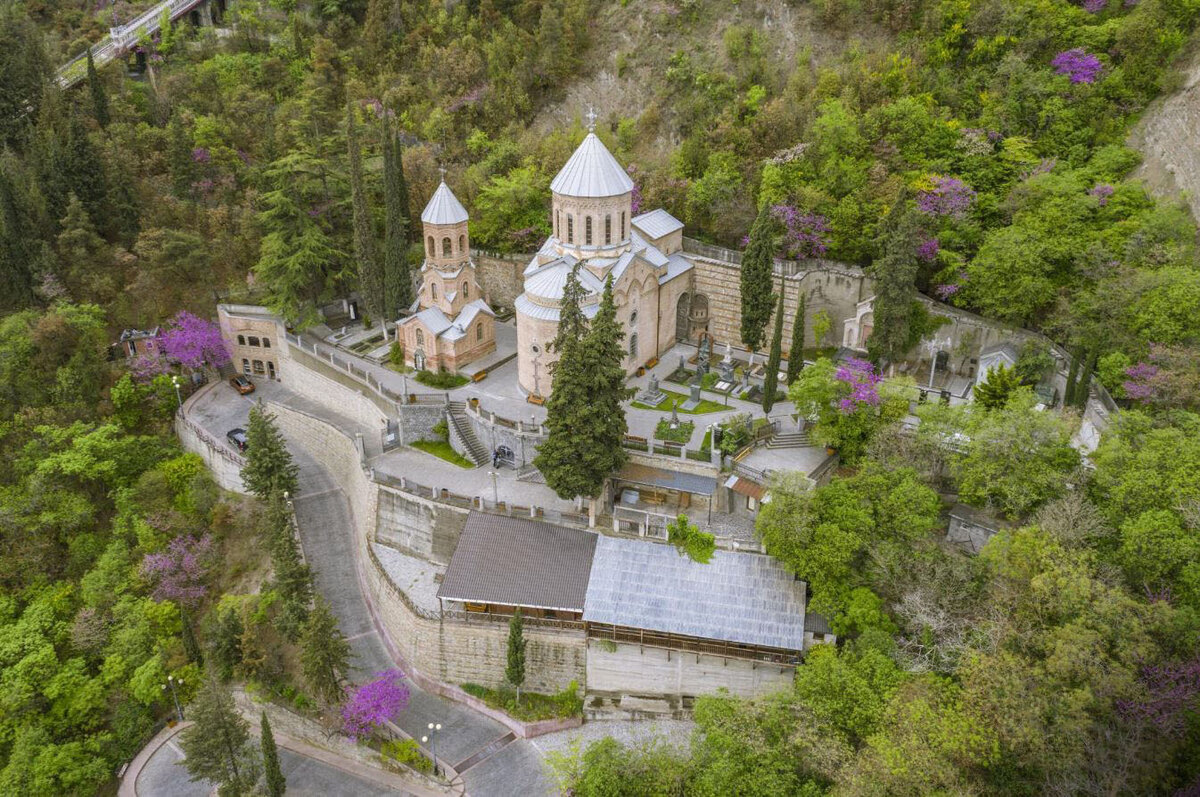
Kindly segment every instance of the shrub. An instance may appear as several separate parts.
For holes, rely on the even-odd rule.
[[[433,388],[446,390],[457,388],[470,382],[468,378],[459,374],[445,371],[433,372],[426,370],[418,371],[416,378],[420,383]]]
[[[679,422],[674,430],[671,427],[671,423],[669,419],[662,419],[658,422],[654,436],[658,439],[683,444],[687,444],[690,440],[694,431],[695,424],[689,421],[683,422]]]
[[[381,759],[385,766],[394,763],[404,766],[422,773],[431,774],[433,769],[432,761],[421,750],[415,740],[398,738],[384,742],[380,748]]]

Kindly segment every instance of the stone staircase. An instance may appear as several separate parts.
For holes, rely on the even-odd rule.
[[[469,457],[478,467],[489,463],[491,458],[487,450],[478,440],[469,422],[465,417],[465,404],[461,402],[448,402],[446,412],[446,418],[448,430],[451,437],[457,439]]]
[[[767,446],[770,449],[780,449],[806,447],[812,445],[807,431],[799,432],[785,432],[777,433],[768,441]]]
[[[536,466],[531,463],[520,468],[517,473],[516,480],[524,482],[546,484],[544,475],[540,472]]]

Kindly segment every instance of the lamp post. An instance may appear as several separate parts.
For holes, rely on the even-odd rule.
[[[178,699],[176,688],[176,684],[180,683],[178,679],[174,679],[173,675],[168,675],[168,684],[163,684],[162,688],[164,692],[170,687],[177,714],[180,722],[184,722],[184,714]]]
[[[434,775],[438,776],[438,769],[436,751],[436,737],[435,733],[440,731],[443,726],[439,723],[429,723],[427,726],[429,734],[421,737],[422,744],[429,744],[433,761]]]
[[[498,506],[498,486],[497,479],[499,474],[495,471],[489,471],[488,474],[491,478],[493,490],[493,500],[494,506]]]
[[[172,375],[172,383],[174,387],[177,399],[177,411],[181,409],[182,399],[181,401],[180,384],[178,375]]]

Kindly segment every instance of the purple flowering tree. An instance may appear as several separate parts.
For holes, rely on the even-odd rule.
[[[342,710],[343,731],[357,741],[369,737],[374,731],[395,718],[406,706],[409,698],[409,690],[403,681],[405,676],[397,668],[374,674],[374,679],[350,691],[349,697]]]
[[[638,180],[638,167],[633,164],[629,164],[626,168],[627,173],[633,182],[633,188],[631,194],[631,213],[636,216],[640,213],[642,203],[643,199]]]
[[[1085,51],[1081,48],[1075,48],[1058,53],[1051,61],[1051,65],[1058,74],[1067,76],[1071,84],[1091,84],[1097,80],[1103,67],[1098,57]]]
[[[224,342],[218,325],[186,311],[182,311],[170,320],[162,337],[161,348],[169,359],[175,361],[192,370],[197,370],[207,365],[217,368],[230,361],[230,356]]]
[[[1182,732],[1188,716],[1194,709],[1195,701],[1200,694],[1200,656],[1187,661],[1144,667],[1138,678],[1145,690],[1145,698],[1140,700],[1118,700],[1116,706],[1119,713],[1124,719],[1152,726],[1163,734],[1174,735]]]
[[[875,371],[873,364],[865,360],[851,358],[844,362],[835,372],[835,379],[848,387],[848,391],[840,400],[838,404],[839,410],[845,414],[853,413],[863,406],[876,407],[881,403],[878,387],[883,378]]]
[[[182,607],[193,607],[203,599],[208,590],[204,583],[212,558],[212,538],[207,534],[199,538],[188,535],[177,537],[170,542],[165,551],[145,555],[141,567],[142,576],[154,584],[152,596],[159,601],[174,601]]]
[[[1108,202],[1115,190],[1113,186],[1109,184],[1099,183],[1092,187],[1088,192],[1089,195],[1096,198],[1100,207],[1104,207]]]
[[[917,198],[917,206],[920,211],[932,216],[960,219],[965,217],[976,196],[976,191],[958,177],[938,176],[933,179],[933,185],[931,189],[919,192]]]
[[[827,218],[821,214],[802,212],[790,205],[778,204],[772,207],[772,213],[784,226],[784,234],[781,246],[784,256],[794,259],[804,259],[823,256],[828,249],[830,228]]]
[[[926,262],[932,262],[937,259],[938,254],[940,250],[940,240],[936,237],[931,237],[922,241],[917,245],[916,254],[919,259]]]

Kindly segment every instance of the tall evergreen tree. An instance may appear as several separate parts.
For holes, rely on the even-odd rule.
[[[249,726],[237,710],[230,690],[219,683],[211,674],[206,680],[195,700],[189,707],[189,713],[194,725],[181,734],[180,745],[186,755],[184,764],[193,780],[207,779],[220,784],[238,784],[241,778],[239,764],[248,740]]]
[[[345,698],[344,685],[348,670],[351,652],[349,644],[338,627],[329,605],[322,596],[318,595],[302,634],[300,659],[302,672],[306,681],[317,698],[331,705],[341,704]]]
[[[385,111],[383,124],[385,209],[384,277],[386,303],[385,312],[388,318],[396,318],[400,311],[407,309],[414,300],[412,280],[407,255],[409,236],[408,203],[407,189],[402,160],[402,145],[398,135],[394,135],[389,116]]]
[[[787,385],[790,386],[795,380],[803,369],[803,349],[805,337],[805,321],[806,297],[803,289],[798,287],[797,307],[793,325],[787,371]]]
[[[93,220],[104,218],[108,193],[108,183],[100,151],[92,143],[87,128],[79,114],[75,113],[71,117],[69,124],[67,142],[63,152],[63,167],[68,178],[70,188],[78,197]]]
[[[623,344],[625,333],[617,319],[611,277],[606,280],[597,313],[590,325],[579,351],[580,367],[589,399],[582,409],[583,431],[588,440],[577,454],[581,466],[586,470],[592,489],[581,494],[594,500],[599,497],[607,479],[627,461],[628,456],[622,444],[628,429],[623,403],[632,393],[625,385],[626,375],[624,364],[627,352]]]
[[[105,231],[109,239],[129,249],[133,247],[141,230],[140,225],[140,212],[135,192],[127,177],[111,180],[108,194],[106,218],[107,223]]]
[[[1070,358],[1070,364],[1064,392],[1063,402],[1063,406],[1074,406],[1078,384],[1078,379],[1080,366],[1079,357],[1072,355]]]
[[[36,126],[36,133],[33,144],[33,156],[38,186],[45,206],[43,227],[49,235],[57,235],[59,222],[65,214],[72,185],[67,154],[68,124],[62,93],[51,87],[45,93]]]
[[[752,351],[757,351],[762,344],[766,325],[770,319],[774,298],[772,294],[775,255],[782,226],[772,213],[769,205],[765,205],[760,211],[750,231],[748,244],[743,254],[740,276],[741,306],[741,340]]]
[[[15,186],[4,169],[0,169],[0,308],[15,309],[29,305],[33,300],[34,279],[31,267],[35,259],[32,247],[36,240],[26,215],[19,205]]]
[[[290,640],[295,641],[301,632],[308,618],[310,605],[313,597],[313,579],[311,569],[303,562],[295,535],[289,508],[282,494],[276,493],[269,500],[266,516],[267,542],[271,557],[273,573],[272,586],[279,595],[282,605],[278,623],[281,632]]]
[[[168,124],[167,163],[171,179],[172,192],[177,199],[186,200],[192,196],[192,188],[195,177],[195,162],[193,158],[193,140],[181,117],[177,114],[172,116]]]
[[[280,766],[277,748],[266,712],[264,710],[261,715],[260,745],[262,753],[265,782],[268,797],[283,797],[286,790],[286,780]]]
[[[10,147],[20,150],[27,143],[32,124],[38,117],[46,85],[50,83],[51,67],[45,51],[43,34],[27,15],[24,3],[5,3],[0,5],[0,150]]]
[[[507,659],[505,673],[506,680],[516,689],[518,704],[520,700],[520,690],[526,678],[526,642],[523,636],[523,619],[519,607],[510,619],[507,643]]]
[[[897,362],[914,346],[919,342],[924,330],[920,320],[924,316],[915,296],[918,269],[917,248],[921,234],[920,219],[904,200],[897,202],[885,220],[882,238],[882,257],[871,266],[871,273],[875,286],[875,298],[873,306],[874,327],[867,345],[872,359],[879,364]]]
[[[346,108],[346,130],[353,216],[353,248],[358,270],[360,295],[369,314],[374,320],[382,323],[386,318],[384,304],[384,282],[380,263],[376,251],[373,222],[368,205],[356,116],[353,102],[348,100]]]
[[[763,390],[763,401],[762,405],[765,413],[769,414],[775,402],[775,395],[778,389],[778,374],[781,360],[784,304],[786,285],[781,284],[777,306],[775,312],[775,321],[772,339],[765,372]]]
[[[275,494],[286,492],[295,493],[298,485],[298,468],[293,461],[282,435],[274,421],[275,417],[256,405],[251,409],[247,429],[247,449],[245,457],[246,463],[241,472],[243,483],[248,490],[264,500]]]
[[[1096,348],[1092,348],[1082,365],[1074,397],[1074,405],[1080,409],[1085,409],[1090,395],[1090,389],[1091,379],[1097,365],[1098,355]]]
[[[988,372],[986,381],[976,385],[973,389],[974,400],[986,409],[1001,409],[1006,406],[1010,397],[1020,386],[1020,380],[1014,368],[1001,364]]]
[[[107,128],[110,121],[109,105],[106,91],[95,67],[92,50],[89,46],[87,53],[87,81],[91,95],[93,116],[101,128]]]
[[[590,440],[586,426],[586,408],[592,399],[585,371],[587,365],[579,354],[586,330],[586,324],[581,305],[585,292],[578,278],[578,265],[567,275],[560,307],[560,319],[556,336],[549,346],[559,357],[550,367],[553,387],[547,403],[547,439],[539,448],[534,463],[558,496],[564,499],[590,494],[592,487],[591,476],[581,464],[580,457]]]

